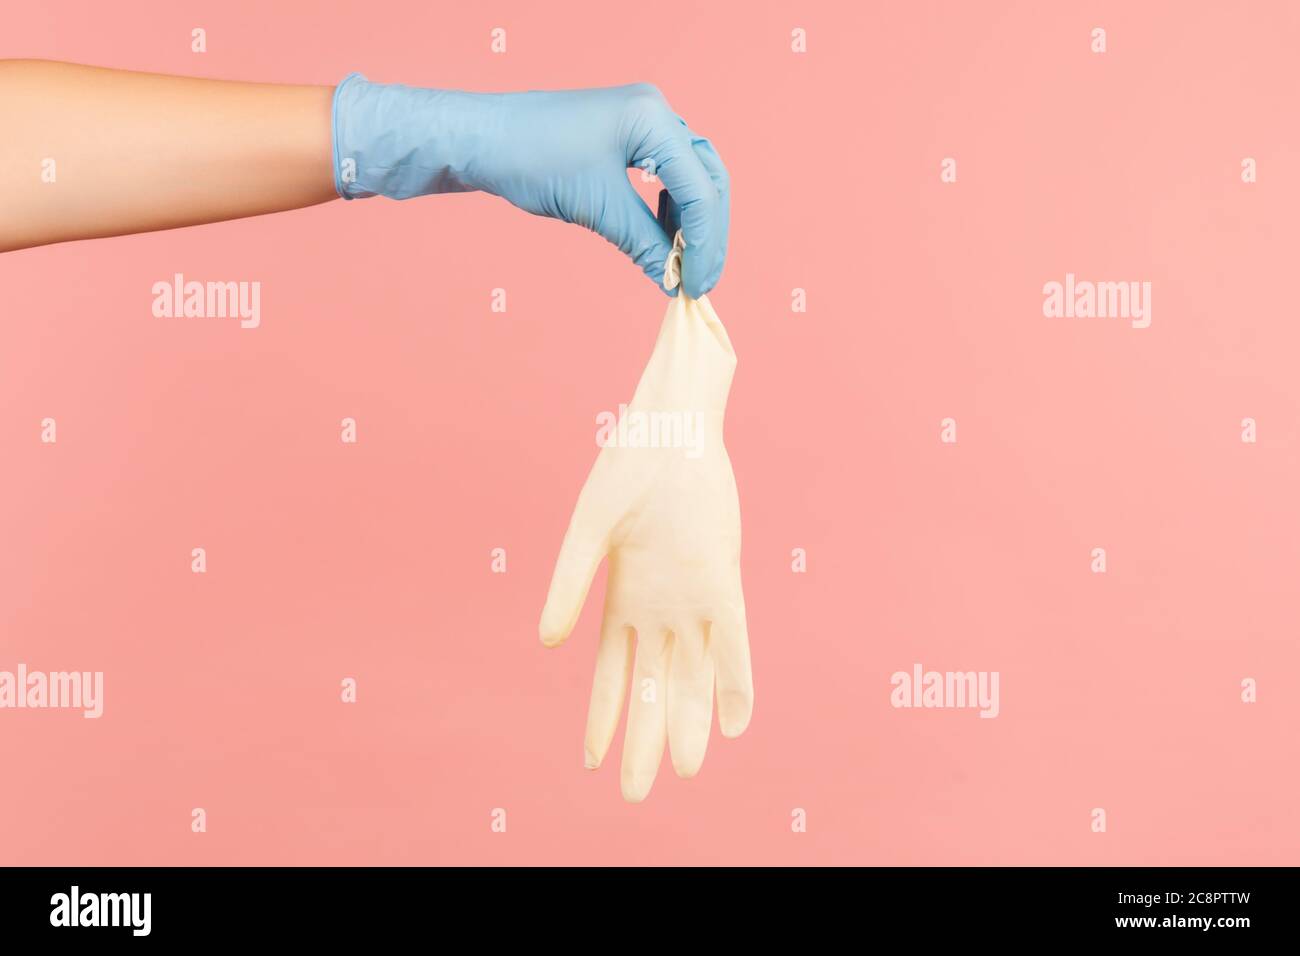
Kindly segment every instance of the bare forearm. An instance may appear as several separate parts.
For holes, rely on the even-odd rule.
[[[330,119],[332,87],[240,83],[139,73],[43,61],[0,60],[0,169],[0,251],[76,239],[117,235],[239,218],[307,206],[337,198],[333,182]]]

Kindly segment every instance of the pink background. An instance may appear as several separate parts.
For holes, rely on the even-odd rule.
[[[666,301],[601,239],[479,195],[329,205],[267,219],[0,255],[0,668],[104,670],[107,711],[98,722],[67,711],[0,711],[0,864],[764,864],[1294,864],[1300,680],[1295,572],[1300,561],[1300,338],[1294,279],[1300,247],[1300,16],[1293,4],[746,4],[743,17],[706,3],[580,4],[561,17],[536,4],[169,3],[9,5],[0,53],[223,78],[331,84],[355,68],[375,80],[481,89],[559,88],[651,80],[726,159],[734,184],[731,258],[713,301],[740,354],[727,437],[740,489],[757,709],[742,739],[714,738],[700,777],[681,782],[666,761],[647,803],[627,806],[618,795],[618,743],[602,771],[582,770],[582,736],[595,647],[596,599],[563,650],[540,647],[537,620],[569,511],[594,456],[594,415],[630,397]],[[891,709],[889,676],[918,662],[934,670],[999,670],[1002,715]],[[1042,285],[1070,271],[1089,279],[1152,281],[1154,324],[1042,317]],[[151,317],[151,285],[173,276],[262,282],[262,325]],[[359,420],[359,444],[339,442],[342,417]],[[209,53],[189,52],[191,27],[207,28]],[[359,703],[339,703],[339,682],[358,678]],[[190,548],[207,548],[208,574],[190,573]],[[58,419],[58,445],[38,441],[43,417]],[[1109,573],[1089,572],[1091,548],[1107,548]],[[493,547],[508,549],[508,574],[489,573]],[[940,420],[958,420],[958,444],[939,443]],[[494,26],[508,29],[508,54],[489,53]],[[508,314],[489,312],[492,288],[508,289]],[[1109,52],[1090,53],[1092,27],[1107,28]],[[1242,678],[1258,680],[1259,703],[1240,702]],[[209,832],[190,832],[191,808],[207,809]],[[1090,832],[1091,808],[1107,809],[1109,832]],[[1258,444],[1239,441],[1245,416],[1259,421]],[[1244,156],[1258,160],[1259,183],[1240,182]],[[793,547],[808,550],[808,573],[790,573]],[[808,30],[808,53],[790,52],[792,28]],[[807,289],[808,313],[791,313],[792,288]],[[939,182],[946,156],[958,160],[958,183]],[[791,832],[791,809],[807,810],[808,833]],[[489,829],[495,807],[508,811],[506,834]]]

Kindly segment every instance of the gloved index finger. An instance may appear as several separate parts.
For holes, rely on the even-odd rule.
[[[711,175],[693,145],[693,135],[683,122],[671,114],[662,121],[673,126],[660,130],[658,136],[647,138],[648,146],[632,157],[634,165],[643,165],[646,160],[651,160],[650,169],[661,181],[680,211],[682,229],[686,244],[683,266],[682,284],[687,295],[696,298],[708,291],[720,270],[725,254],[726,217],[728,209]]]
[[[713,287],[718,281],[725,263],[729,233],[730,193],[730,176],[712,143],[706,138],[692,134],[692,146],[695,154],[711,178],[719,198],[719,209],[713,220],[715,228],[716,258],[712,272],[706,277],[704,292]]]

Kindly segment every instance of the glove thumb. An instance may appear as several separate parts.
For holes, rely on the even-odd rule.
[[[613,192],[597,226],[597,232],[627,255],[663,292],[672,295],[662,288],[664,264],[672,248],[671,232],[666,232],[662,217],[657,218],[624,177],[622,182],[615,185]]]
[[[539,627],[540,639],[545,646],[552,647],[564,643],[575,626],[598,566],[608,550],[612,520],[607,520],[596,503],[597,495],[592,493],[592,482],[590,478],[581,493],[559,553]]]

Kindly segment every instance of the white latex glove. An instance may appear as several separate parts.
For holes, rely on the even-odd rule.
[[[622,794],[627,801],[640,802],[649,794],[667,741],[678,776],[694,777],[703,762],[711,729],[715,685],[720,728],[726,738],[741,735],[751,718],[753,691],[740,565],[740,515],[735,481],[723,441],[723,416],[736,361],[729,338],[707,298],[692,299],[679,292],[669,306],[652,355],[623,418],[616,444],[603,446],[581,492],[560,552],[540,624],[540,638],[547,647],[561,644],[574,628],[600,560],[610,558],[604,614],[586,731],[585,766],[599,768],[613,739],[630,673],[632,681],[621,777]],[[682,241],[679,233],[664,273],[669,290],[679,283]],[[628,447],[657,434],[654,426],[637,435],[637,426],[653,422],[658,412],[660,445],[665,436],[684,447]]]

